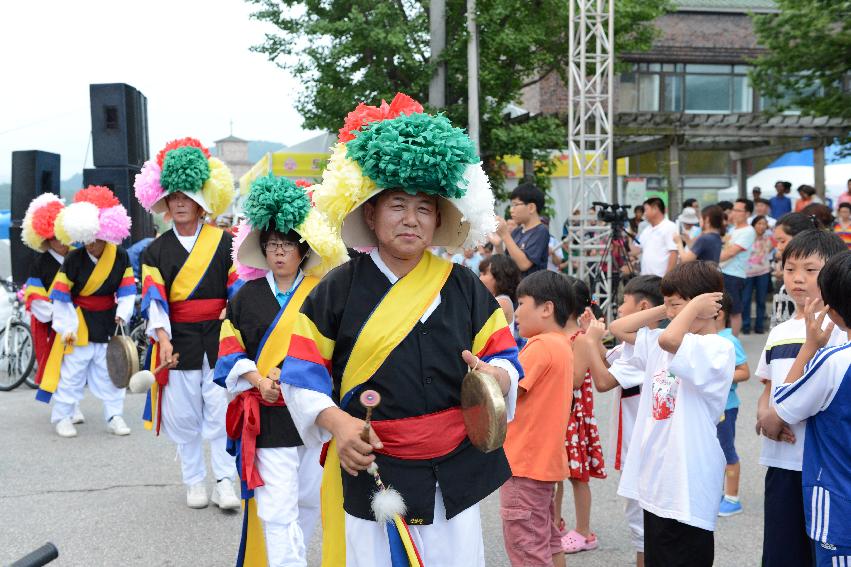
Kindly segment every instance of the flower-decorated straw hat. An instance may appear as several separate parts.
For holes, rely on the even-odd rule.
[[[306,275],[320,276],[348,259],[347,251],[343,242],[322,213],[313,206],[307,189],[286,178],[269,175],[253,180],[247,199],[243,205],[243,215],[247,218],[239,223],[233,245],[233,253],[237,272],[242,279],[252,279],[262,276],[268,269],[266,258],[260,244],[260,233],[265,230],[275,230],[284,234],[293,229],[308,245],[311,251],[304,260],[302,268]]]
[[[208,214],[215,218],[222,214],[231,203],[234,197],[234,181],[231,173],[222,161],[215,157],[211,157],[209,150],[195,138],[185,138],[170,142],[157,154],[156,159],[146,161],[140,173],[136,175],[134,186],[136,197],[145,209],[153,213],[166,214],[168,210],[165,198],[170,194],[181,192],[194,201]]]
[[[108,187],[92,185],[75,193],[73,203],[64,208],[57,216],[55,224],[55,236],[66,245],[77,243],[89,244],[97,240],[118,244],[130,236],[131,220],[126,210]]]
[[[56,237],[55,232],[55,220],[65,206],[64,201],[52,193],[44,193],[33,199],[27,209],[23,220],[21,237],[24,244],[36,251],[41,252],[47,251],[49,240]]]
[[[362,205],[383,190],[402,190],[411,194],[420,192],[437,197],[441,221],[435,232],[432,245],[453,249],[472,246],[483,241],[495,229],[494,200],[490,185],[472,141],[460,128],[453,127],[445,116],[425,114],[419,102],[399,92],[389,106],[384,100],[378,108],[360,104],[346,119],[323,175],[322,182],[312,194],[317,207],[327,215],[332,224],[341,228],[342,239],[348,246],[358,248],[376,246],[376,237],[363,220]]]

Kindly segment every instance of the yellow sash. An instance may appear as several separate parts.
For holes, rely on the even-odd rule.
[[[54,393],[58,385],[62,360],[65,354],[70,354],[75,346],[88,346],[88,329],[81,309],[76,307],[78,322],[77,339],[74,345],[65,345],[60,336],[56,336],[46,363],[40,389],[50,393]],[[117,246],[111,243],[106,243],[105,247],[92,272],[78,295],[83,296],[89,296],[102,287],[113,268],[117,251]],[[51,285],[51,291],[57,281],[64,281],[71,291],[71,284],[64,272],[59,271]]]
[[[312,276],[306,276],[300,283],[264,342],[256,362],[259,373],[263,376],[268,376],[270,371],[281,364],[288,350],[293,328],[301,307],[308,294],[319,282],[319,278]],[[266,567],[267,563],[265,537],[262,520],[256,515],[256,500],[248,499],[243,501],[246,508],[247,526],[242,567]]]
[[[350,391],[368,381],[391,353],[413,329],[444,286],[452,269],[452,264],[435,256],[427,251],[414,270],[396,282],[376,307],[356,339],[342,377],[341,399]],[[335,442],[332,438],[326,458],[321,489],[321,503],[323,532],[322,567],[336,567],[345,564],[345,518],[344,514],[341,470]]]
[[[288,351],[294,325],[302,305],[307,296],[319,282],[319,278],[312,276],[305,276],[298,286],[268,336],[260,351],[256,363],[260,376],[267,376],[272,369],[280,365]]]
[[[204,224],[196,241],[189,255],[171,285],[168,300],[172,302],[187,300],[195,289],[206,272],[217,250],[224,233],[219,229]]]

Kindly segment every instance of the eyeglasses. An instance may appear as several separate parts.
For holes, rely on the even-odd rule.
[[[298,246],[298,244],[293,242],[287,241],[268,241],[263,247],[264,252],[269,252],[269,251],[289,253],[294,251]]]

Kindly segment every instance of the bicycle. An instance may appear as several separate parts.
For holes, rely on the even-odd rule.
[[[13,282],[8,280],[3,282],[0,292],[0,321],[6,321],[0,329],[0,391],[10,391],[17,387],[33,374],[35,362],[34,342],[29,324],[23,319],[24,305]]]

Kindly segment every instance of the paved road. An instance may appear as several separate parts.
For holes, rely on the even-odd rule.
[[[128,438],[117,438],[106,433],[99,402],[88,394],[81,406],[89,422],[78,427],[80,434],[76,439],[59,439],[49,424],[49,407],[33,401],[33,392],[23,387],[12,393],[0,393],[0,565],[5,565],[49,540],[58,545],[61,555],[50,567],[141,566],[231,566],[236,553],[241,515],[221,513],[216,507],[193,511],[187,508],[174,447],[166,438],[157,438],[143,430],[140,418],[144,397],[130,394],[127,398],[125,416],[134,433]],[[739,387],[744,409],[739,419],[737,446],[742,459],[742,499],[746,512],[733,518],[721,518],[716,536],[716,565],[722,567],[758,566],[762,534],[762,469],[758,464],[759,441],[753,433],[755,406],[760,388],[756,382],[746,382]],[[619,499],[616,495],[617,472],[607,480],[592,480],[593,503],[592,526],[601,540],[600,550],[569,557],[568,565],[588,567],[629,565],[633,558]],[[488,566],[508,567],[503,548],[497,498],[493,495],[482,504]],[[604,443],[608,440],[611,395],[597,396],[597,414]],[[765,336],[743,337],[753,370]],[[312,543],[309,564],[318,566],[318,544]],[[569,488],[564,503],[566,516],[573,511]]]

